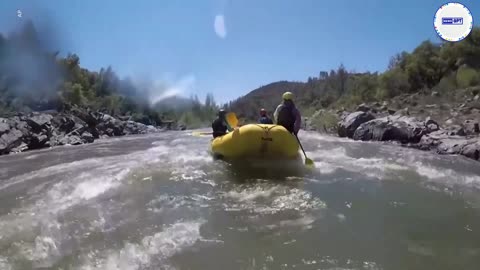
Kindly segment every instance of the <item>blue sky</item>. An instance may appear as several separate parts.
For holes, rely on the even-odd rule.
[[[95,70],[111,65],[120,76],[146,76],[167,82],[171,87],[188,95],[195,93],[202,97],[208,92],[213,93],[217,100],[224,102],[245,94],[257,87],[279,80],[306,80],[308,76],[316,76],[320,71],[335,68],[342,62],[348,70],[363,71],[384,71],[391,56],[403,50],[410,51],[422,41],[427,39],[438,41],[433,25],[433,15],[445,1],[419,0],[390,1],[368,0],[359,1],[349,0],[192,0],[123,0],[1,0],[0,5],[0,31],[5,33],[15,28],[22,19],[16,18],[16,9],[22,10],[24,18],[32,18],[41,25],[47,25],[55,30],[57,45],[63,53],[74,52],[80,56],[82,66]],[[475,21],[479,21],[480,1],[460,1],[471,10]]]

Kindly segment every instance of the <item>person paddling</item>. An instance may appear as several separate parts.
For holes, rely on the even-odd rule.
[[[275,123],[284,127],[290,132],[297,136],[301,126],[301,115],[299,111],[296,107],[293,101],[294,95],[290,92],[285,92],[282,96],[283,102],[275,109],[274,115]]]
[[[224,109],[220,109],[217,118],[212,122],[213,138],[214,138],[225,135],[228,129],[228,131],[232,131],[233,129],[228,123],[225,116],[226,116],[226,112]]]
[[[258,121],[259,123],[264,124],[273,124],[273,123],[272,119],[267,116],[267,113],[265,109],[263,107],[260,111],[260,117]]]

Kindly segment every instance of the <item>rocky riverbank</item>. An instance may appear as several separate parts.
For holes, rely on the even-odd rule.
[[[94,139],[135,134],[143,134],[159,132],[168,129],[183,129],[175,126],[169,122],[165,125],[158,127],[152,126],[129,120],[129,117],[114,117],[110,115],[98,112],[91,112],[77,108],[74,108],[67,112],[49,112],[22,114],[7,118],[0,118],[0,155],[62,145],[76,145],[95,142]]]
[[[373,108],[363,104],[358,107],[356,111],[351,113],[343,111],[339,112],[340,116],[340,121],[338,122],[337,131],[338,136],[351,138],[355,140],[368,141],[386,141],[397,142],[405,146],[414,147],[423,150],[430,150],[440,154],[462,155],[472,159],[480,160],[480,133],[479,124],[477,119],[466,119],[459,125],[440,124],[429,116],[423,119],[419,116],[410,116],[408,109],[396,111],[383,108]]]
[[[404,94],[387,101],[362,104],[353,109],[348,110],[344,108],[337,110],[331,109],[318,111],[310,117],[306,118],[304,124],[305,130],[312,130],[350,138],[354,140],[369,141],[386,141],[398,143],[404,146],[413,147],[423,150],[429,150],[440,154],[457,155],[462,155],[475,160],[480,160],[480,131],[479,127],[480,115],[480,86],[463,89],[455,89],[450,92],[441,94],[437,92],[425,93]]]

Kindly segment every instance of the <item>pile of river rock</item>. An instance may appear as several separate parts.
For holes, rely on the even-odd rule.
[[[93,113],[78,109],[74,109],[66,113],[51,112],[47,113],[41,113],[19,114],[16,116],[8,118],[0,118],[0,155],[9,153],[55,146],[60,145],[75,145],[87,143],[92,143],[95,139],[116,136],[120,136],[132,134],[142,134],[158,132],[162,130],[156,127],[128,120],[122,120],[104,113],[94,112]]]
[[[440,154],[459,154],[479,161],[480,153],[480,136],[479,122],[473,119],[469,120],[465,120],[463,124],[458,126],[442,127],[435,121],[429,117],[423,120],[412,117],[404,110],[389,113],[383,115],[367,106],[361,104],[353,114],[345,112],[341,117],[337,130],[340,137],[348,137],[355,140],[370,141],[393,141],[424,150],[433,150]]]

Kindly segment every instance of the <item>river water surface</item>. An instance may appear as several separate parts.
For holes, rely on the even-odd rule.
[[[167,132],[158,134],[110,139],[80,146],[67,146],[0,157],[0,269],[241,269],[480,269],[480,163],[460,157],[438,156],[430,153],[388,145],[352,141],[305,132],[299,134],[309,156],[315,161],[316,169],[307,170],[294,164],[272,164],[265,162],[237,165],[213,160],[208,152],[210,137],[195,137],[186,132]]]

